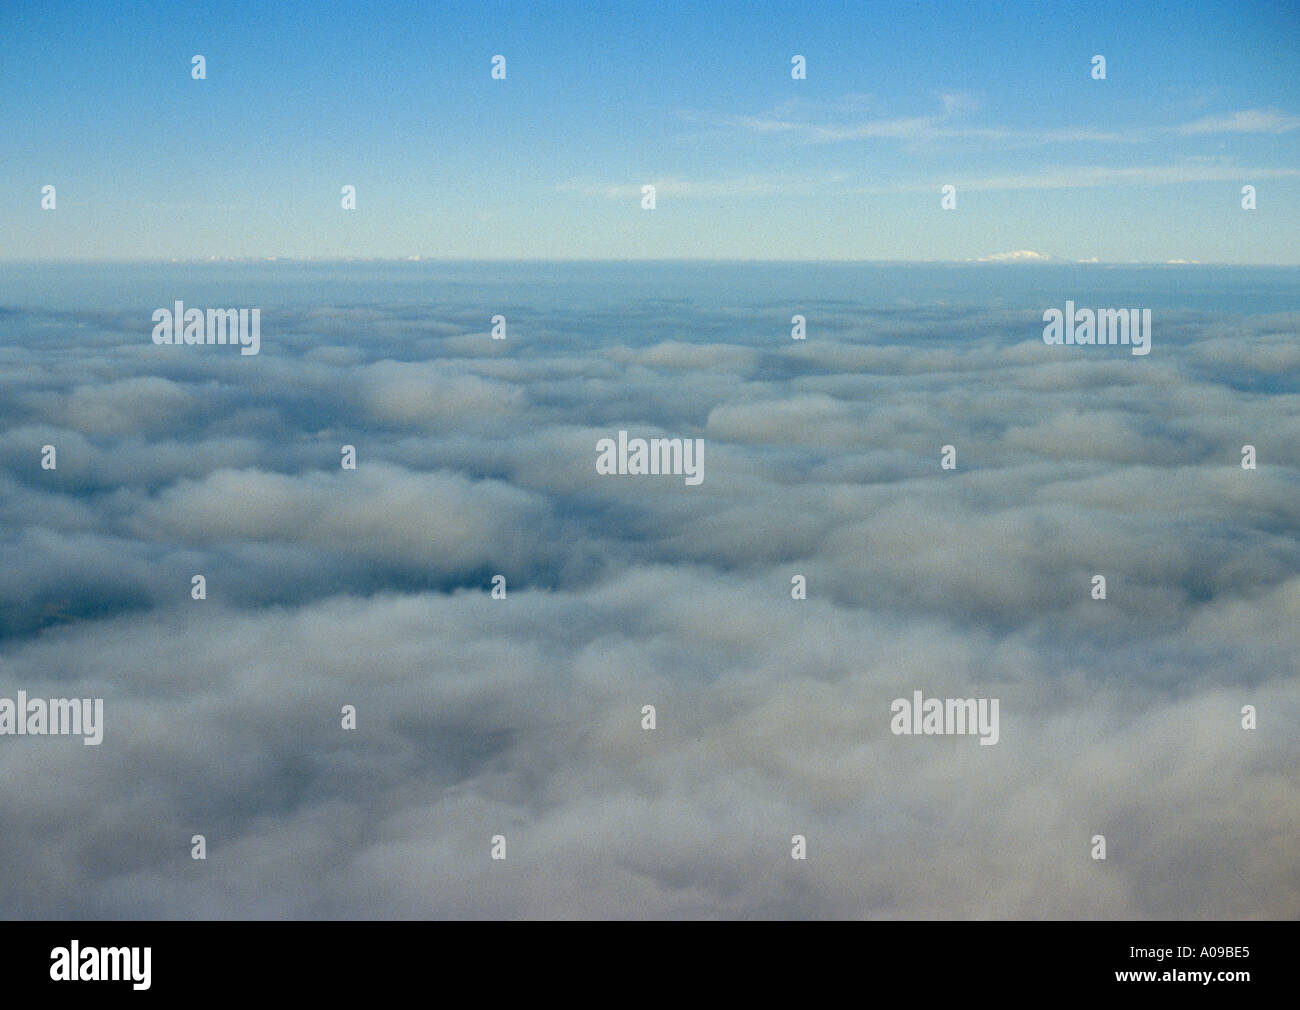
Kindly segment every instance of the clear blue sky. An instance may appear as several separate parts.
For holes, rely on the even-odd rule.
[[[5,3],[0,6],[0,259],[218,259],[222,257],[666,258],[966,260],[1024,249],[1066,260],[1300,263],[1300,10],[1295,3],[1096,4],[730,3],[509,4],[447,3]],[[657,210],[640,209],[640,186],[658,186]],[[342,185],[357,186],[358,210],[339,209]],[[957,186],[957,210],[940,210],[941,185]],[[41,186],[57,186],[57,210],[40,210]],[[1258,210],[1241,210],[1243,184],[1257,186]],[[807,57],[807,80],[791,80],[791,55]],[[492,80],[490,59],[505,54],[508,79]],[[192,55],[206,57],[207,80],[191,79]],[[1107,80],[1092,80],[1089,61],[1106,56]]]

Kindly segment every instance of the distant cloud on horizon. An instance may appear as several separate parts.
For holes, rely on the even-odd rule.
[[[1030,250],[1019,250],[1015,251],[993,254],[977,258],[977,262],[997,262],[1001,263],[1012,262],[1047,262],[1053,257]]]

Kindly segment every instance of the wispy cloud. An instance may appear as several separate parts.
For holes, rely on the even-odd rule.
[[[677,176],[648,178],[630,182],[604,182],[575,179],[558,184],[556,190],[612,200],[639,200],[642,184],[655,184],[657,197],[676,199],[721,199],[772,196],[810,196],[824,193],[871,194],[932,191],[950,183],[963,191],[1037,190],[1170,185],[1300,177],[1300,168],[1274,168],[1244,166],[1226,161],[1197,158],[1170,164],[1124,167],[1105,165],[1058,166],[1031,172],[973,177],[948,176],[928,181],[867,186],[853,185],[851,177],[843,172],[814,175],[755,174],[721,179],[689,179]]]
[[[848,177],[843,173],[829,173],[820,176],[749,175],[723,179],[687,179],[679,177],[650,177],[634,182],[605,183],[579,180],[571,180],[556,185],[558,190],[615,200],[640,199],[643,184],[655,185],[657,197],[676,199],[723,199],[740,197],[806,195],[833,188],[845,182]]]
[[[941,97],[945,111],[933,115],[844,119],[841,106],[827,105],[820,106],[825,121],[815,121],[807,114],[819,110],[801,103],[785,103],[765,113],[746,115],[723,115],[686,110],[678,112],[682,119],[761,134],[787,134],[809,142],[830,142],[859,139],[879,138],[905,140],[924,140],[952,136],[971,136],[1003,140],[1009,133],[1001,129],[960,127],[949,121],[975,105],[968,95],[949,94]],[[801,113],[803,118],[794,118],[794,113]]]
[[[1110,166],[1080,166],[1062,167],[1031,173],[974,178],[954,183],[961,190],[999,190],[1088,188],[1110,186],[1150,186],[1294,177],[1300,176],[1300,169],[1278,168],[1246,168],[1232,164],[1213,165],[1182,163],[1178,164],[1121,168]],[[939,183],[935,183],[918,189],[938,188]]]
[[[942,185],[952,184],[960,191],[1031,190],[1172,185],[1211,182],[1247,182],[1260,179],[1300,177],[1300,168],[1248,167],[1226,162],[1208,162],[1198,159],[1173,164],[1127,167],[1090,165],[1058,166],[1032,172],[963,177],[949,176],[928,181],[853,188],[854,193],[937,192]]]
[[[1300,117],[1269,109],[1252,109],[1227,114],[1206,116],[1178,127],[1178,132],[1187,135],[1222,133],[1255,133],[1278,134],[1300,129]]]
[[[820,143],[875,139],[918,141],[953,139],[984,139],[1015,147],[1086,142],[1132,144],[1150,142],[1160,137],[1205,135],[1219,133],[1254,134],[1280,134],[1300,128],[1300,117],[1270,109],[1256,109],[1206,116],[1184,124],[1135,126],[1130,128],[1073,127],[1042,129],[1029,129],[964,123],[962,117],[980,108],[982,102],[972,95],[958,92],[939,95],[942,110],[928,115],[845,119],[845,112],[862,110],[861,95],[855,103],[815,103],[787,102],[763,114],[725,115],[687,111],[678,114],[684,119],[763,134],[788,134],[808,142]]]

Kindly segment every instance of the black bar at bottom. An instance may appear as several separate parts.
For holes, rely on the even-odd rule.
[[[95,1000],[110,993],[135,999],[238,995],[368,997],[422,990],[429,997],[584,996],[604,1002],[634,995],[675,1001],[714,992],[734,1000],[746,993],[838,1002],[844,995],[995,998],[1005,995],[1120,994],[1129,989],[1137,999],[1167,992],[1180,1000],[1197,993],[1232,1000],[1295,991],[1296,922],[909,922],[803,923],[89,922],[0,922],[0,971],[6,995]]]

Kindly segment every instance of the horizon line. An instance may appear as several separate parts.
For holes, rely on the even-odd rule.
[[[752,264],[757,265],[771,264],[917,266],[1036,267],[1043,266],[1298,268],[1300,262],[1264,262],[1157,260],[1079,260],[1049,256],[1027,259],[996,258],[923,260],[919,259],[855,259],[690,257],[606,258],[477,257],[473,258],[418,256],[330,257],[247,256],[243,257],[86,259],[0,259],[0,268],[22,266],[124,266],[270,264],[275,263],[329,265],[356,264],[527,264],[531,265],[562,264],[671,264],[684,263],[730,265]]]

